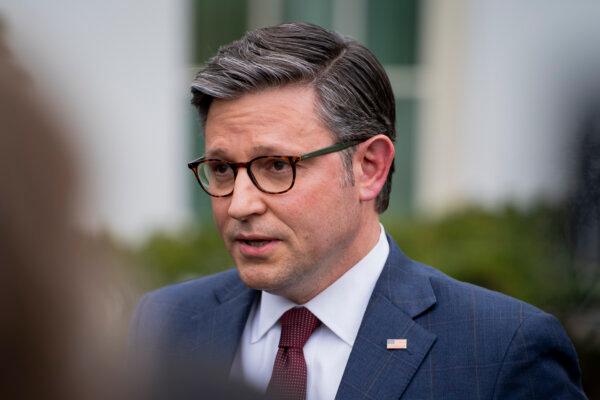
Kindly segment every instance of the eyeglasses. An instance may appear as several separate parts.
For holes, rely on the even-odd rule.
[[[239,168],[245,167],[252,182],[261,191],[271,194],[279,194],[287,192],[294,186],[296,174],[296,164],[301,161],[336,152],[359,144],[363,140],[355,140],[336,144],[299,156],[263,156],[257,157],[247,162],[235,163],[215,158],[202,157],[187,164],[192,171],[199,184],[206,193],[214,197],[225,197],[233,194],[235,182]]]

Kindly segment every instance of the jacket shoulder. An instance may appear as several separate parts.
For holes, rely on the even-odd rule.
[[[136,306],[130,323],[129,336],[130,346],[139,346],[143,343],[158,343],[157,337],[169,336],[171,332],[186,328],[191,318],[208,313],[219,304],[219,294],[237,291],[243,286],[236,269],[232,269],[220,273],[166,286],[144,294]]]
[[[454,279],[433,268],[415,262],[415,267],[428,276],[436,299],[435,307],[420,317],[420,322],[437,336],[437,342],[430,355],[440,371],[462,370],[465,374],[470,373],[477,392],[485,398],[561,398],[586,399],[581,387],[581,374],[575,349],[559,321],[553,316],[532,305],[504,294]],[[456,350],[459,343],[461,351]]]
[[[436,311],[446,315],[461,314],[465,317],[496,318],[517,318],[522,319],[532,315],[542,315],[546,314],[543,310],[523,301],[499,292],[455,279],[430,266],[415,262],[418,266],[428,276],[437,300]]]
[[[233,290],[234,287],[241,283],[237,270],[231,269],[226,271],[203,277],[165,286],[145,294],[139,302],[145,306],[160,307],[168,307],[171,309],[179,309],[182,311],[197,311],[209,306],[217,303],[217,293],[224,291]]]

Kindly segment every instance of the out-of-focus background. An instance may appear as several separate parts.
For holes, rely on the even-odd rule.
[[[77,153],[85,200],[79,211],[81,227],[108,242],[147,277],[139,284],[146,289],[228,268],[232,265],[211,223],[209,198],[198,188],[185,163],[202,154],[201,129],[190,103],[189,85],[196,71],[222,45],[240,37],[246,30],[300,19],[330,28],[364,42],[387,68],[396,97],[398,131],[396,165],[391,206],[381,219],[408,255],[462,279],[521,298],[557,315],[571,335],[581,358],[585,388],[590,398],[600,397],[600,384],[592,379],[600,373],[600,11],[600,2],[593,0],[210,0],[82,1],[1,0],[0,16],[9,45],[73,133],[70,138]]]

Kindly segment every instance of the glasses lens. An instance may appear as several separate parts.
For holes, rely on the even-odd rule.
[[[233,190],[235,177],[234,171],[226,162],[219,160],[208,160],[201,163],[198,167],[198,176],[204,188],[211,194],[217,196],[227,195]]]
[[[260,188],[264,191],[272,193],[277,193],[287,191],[292,186],[294,179],[294,171],[289,159],[282,157],[261,157],[253,161],[250,168],[253,175]]]

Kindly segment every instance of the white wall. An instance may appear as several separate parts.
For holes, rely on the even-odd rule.
[[[465,174],[464,186],[469,198],[486,202],[496,202],[512,198],[524,204],[540,196],[553,200],[562,198],[572,185],[572,176],[576,160],[573,113],[578,105],[578,96],[585,96],[585,86],[591,87],[600,77],[600,1],[571,0],[567,2],[560,0],[480,0],[474,1],[471,11],[469,62],[466,73],[467,109]]]
[[[185,167],[187,122],[185,112],[189,102],[189,75],[186,70],[188,38],[187,2],[166,0],[129,1],[115,0],[89,1],[64,0],[1,0],[0,12],[6,24],[11,47],[52,100],[61,104],[65,117],[76,128],[75,141],[80,150],[79,156],[82,162],[86,205],[82,213],[85,224],[93,228],[107,228],[119,235],[129,238],[140,238],[152,228],[176,226],[187,217],[187,197],[184,184],[189,177]]]
[[[434,0],[427,0],[422,3],[421,32],[421,63],[418,83],[420,95],[420,108],[416,141],[416,174],[415,185],[417,210],[428,213],[442,213],[454,207],[462,205],[464,194],[460,185],[464,130],[464,83],[465,77],[467,24],[469,0],[455,0],[451,2],[441,2]]]
[[[580,106],[578,102],[600,79],[600,0],[470,0],[458,2],[465,5],[465,13],[457,17],[448,9],[444,14],[448,32],[460,32],[450,39],[436,33],[440,26],[426,28],[425,54],[430,54],[432,49],[438,48],[437,57],[429,57],[425,70],[437,72],[426,76],[424,84],[429,90],[422,116],[423,135],[430,140],[421,141],[419,203],[427,210],[442,210],[468,202],[494,206],[510,201],[526,206],[541,198],[552,201],[561,199],[567,194],[573,183],[572,175],[575,164],[574,114]],[[439,104],[441,100],[444,109],[456,111],[454,117],[446,117],[448,133],[439,124],[427,121],[444,115],[427,104]],[[459,73],[451,74],[440,71],[439,64],[444,63],[461,68]],[[450,142],[443,149],[451,163],[439,162],[439,143]],[[443,6],[429,0],[430,14],[436,15]]]

